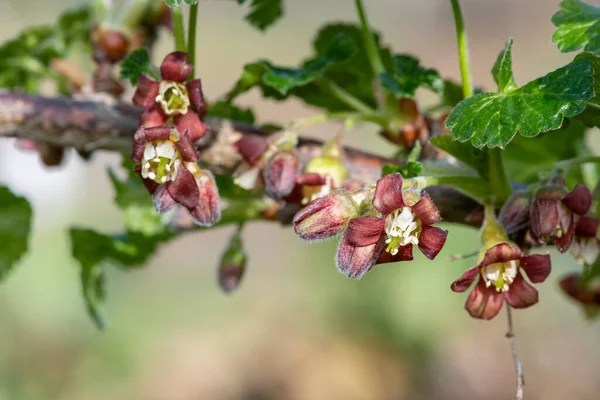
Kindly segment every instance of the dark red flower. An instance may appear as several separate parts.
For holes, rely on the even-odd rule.
[[[491,247],[486,250],[480,262],[474,267],[468,270],[458,279],[452,283],[451,289],[456,292],[465,292],[479,276],[479,280],[466,300],[465,308],[472,317],[489,320],[496,316],[502,307],[504,300],[511,306],[515,308],[526,308],[538,302],[538,293],[536,289],[526,282],[521,273],[521,269],[524,270],[532,283],[541,283],[547,278],[551,271],[551,261],[549,255],[535,255],[523,256],[519,249],[505,242],[502,242]]]
[[[187,134],[180,135],[174,127],[163,127],[141,128],[135,133],[131,159],[138,163],[136,170],[141,176],[146,187],[152,195],[157,211],[162,213],[168,211],[176,204],[180,204],[188,209],[198,224],[203,225],[212,225],[220,218],[220,212],[214,210],[219,208],[216,186],[209,172],[199,169],[196,162],[200,157]],[[209,187],[214,187],[209,197],[206,192],[207,182]],[[210,218],[204,218],[207,208],[212,212]]]
[[[531,221],[531,230],[534,236],[539,240],[543,242],[554,242],[557,248],[560,252],[564,252],[568,250],[573,240],[574,234],[574,215],[584,216],[591,207],[592,199],[592,195],[588,188],[582,184],[577,184],[572,192],[567,193],[563,186],[554,185],[539,189],[535,194],[531,209],[530,219]]]
[[[413,260],[412,251],[413,245],[417,245],[424,255],[430,259],[434,259],[444,245],[448,232],[432,225],[442,220],[439,211],[427,193],[423,192],[422,196],[411,190],[402,191],[403,180],[401,174],[390,174],[377,181],[375,192],[372,203],[373,206],[383,217],[363,216],[351,219],[338,249],[338,267],[341,272],[352,278],[359,278],[377,263]]]
[[[594,282],[588,282],[578,273],[572,273],[560,279],[560,287],[564,293],[577,302],[585,306],[600,307],[600,282],[592,283]]]
[[[189,62],[187,53],[181,52],[173,52],[166,56],[160,67],[162,81],[157,82],[144,75],[140,77],[132,104],[146,108],[140,118],[140,127],[153,127],[165,125],[169,119],[173,117],[173,122],[179,132],[188,131],[189,138],[193,142],[203,137],[207,129],[200,119],[205,115],[206,109],[200,80],[196,79],[185,83],[191,72],[193,67]]]

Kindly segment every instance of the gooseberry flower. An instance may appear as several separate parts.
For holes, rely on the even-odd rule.
[[[189,138],[193,142],[203,137],[207,129],[200,119],[205,115],[206,109],[200,80],[196,79],[185,83],[191,72],[193,67],[189,62],[187,53],[181,52],[173,52],[166,56],[160,67],[161,81],[157,82],[142,74],[132,101],[134,105],[146,108],[140,118],[140,127],[149,127],[164,126],[171,117],[179,132],[188,131]]]
[[[535,194],[533,202],[531,206],[530,216],[532,233],[537,239],[543,242],[554,242],[557,248],[560,252],[564,252],[568,250],[573,240],[574,234],[574,215],[584,216],[589,210],[592,203],[592,195],[588,188],[582,184],[577,184],[572,192],[567,194],[563,186],[554,185],[539,189]]]
[[[427,258],[434,259],[441,250],[447,238],[447,231],[431,226],[441,220],[439,211],[429,196],[425,191],[422,195],[413,190],[402,190],[403,179],[400,174],[389,174],[377,181],[372,204],[375,210],[381,213],[381,217],[366,215],[351,219],[338,248],[337,259],[337,264],[340,271],[350,278],[361,278],[374,264],[401,261],[408,261],[413,259],[412,250],[415,244]]]
[[[593,307],[600,310],[600,282],[587,282],[580,273],[572,273],[560,279],[560,286],[563,292],[578,303],[588,307]]]
[[[218,201],[218,193],[214,180],[208,171],[201,170],[196,163],[199,158],[198,154],[186,132],[180,135],[174,127],[161,126],[163,127],[141,128],[135,133],[131,159],[138,164],[135,169],[141,176],[147,189],[152,194],[156,210],[161,213],[167,212],[177,204],[181,205],[187,208],[198,224],[205,226],[214,224],[220,218],[220,211]]]
[[[578,217],[575,226],[575,235],[570,251],[578,262],[582,264],[592,265],[597,259],[600,252],[600,234],[598,230],[600,223],[600,219],[589,217]]]
[[[465,292],[479,276],[479,280],[466,300],[465,308],[472,317],[489,320],[495,317],[502,307],[504,300],[514,308],[526,308],[538,302],[538,291],[523,278],[520,270],[524,270],[532,283],[541,283],[547,278],[551,271],[551,261],[549,255],[534,255],[524,256],[518,248],[505,242],[502,242],[488,248],[480,256],[480,260],[478,264],[464,273],[461,277],[452,283],[451,288],[454,292]]]

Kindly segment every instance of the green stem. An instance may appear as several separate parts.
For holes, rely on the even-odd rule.
[[[459,0],[451,0],[452,8],[455,22],[460,66],[464,98],[467,98],[473,95],[473,88],[472,77],[470,69],[468,44],[467,37],[467,33],[465,28],[460,4]]]
[[[335,83],[325,78],[320,78],[315,81],[320,88],[324,91],[332,95],[345,104],[350,107],[361,113],[366,114],[376,114],[376,111],[369,106]]]
[[[512,190],[505,171],[503,162],[501,149],[497,148],[489,149],[489,167],[490,179],[489,183],[493,193],[495,202],[501,204],[505,202],[511,194]]]
[[[196,60],[195,56],[196,44],[197,19],[198,13],[198,3],[191,5],[190,10],[188,28],[188,49],[189,59],[192,64],[194,68],[191,75],[191,79],[193,79],[195,74],[196,66]]]
[[[560,161],[555,164],[555,167],[559,169],[567,169],[571,168],[587,163],[600,163],[600,156],[587,156],[583,157],[566,160]]]
[[[382,115],[376,113],[370,114],[372,113],[365,114],[358,112],[333,112],[331,113],[320,114],[294,121],[289,125],[294,129],[331,121],[350,120],[357,122],[366,121],[375,123],[381,126],[385,126],[389,121]]]
[[[356,7],[362,28],[364,42],[368,58],[374,73],[377,76],[385,71],[375,39],[371,31],[363,5],[361,0],[355,0]]]
[[[172,14],[173,32],[175,43],[175,47],[177,51],[181,51],[186,52],[186,47],[184,31],[184,27],[182,11],[182,7],[176,7],[172,9]]]

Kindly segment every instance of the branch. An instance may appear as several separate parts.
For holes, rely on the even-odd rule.
[[[131,151],[132,137],[138,126],[138,119],[142,109],[127,104],[108,104],[96,101],[45,97],[9,92],[0,92],[0,137],[10,137],[28,139],[61,147],[71,147],[81,152],[88,153],[98,150],[118,151],[127,154]],[[201,164],[217,173],[231,173],[239,161],[239,157],[233,147],[234,143],[246,134],[268,136],[273,133],[251,125],[214,118],[206,118],[205,122],[209,127],[209,133],[197,143],[201,156]],[[426,189],[439,208],[445,221],[480,227],[482,220],[481,207],[476,201],[449,187],[441,186],[434,186]],[[349,178],[363,184],[372,184],[380,177],[382,168],[386,164],[399,161],[383,157],[345,146],[344,151]],[[320,154],[323,142],[315,139],[300,138],[297,150],[303,164]]]
[[[517,388],[515,398],[515,400],[523,400],[523,389],[525,384],[524,379],[523,367],[519,358],[516,342],[516,337],[514,332],[512,316],[511,308],[507,303],[508,331],[506,336],[509,340],[511,346],[513,359],[514,361],[517,378]]]

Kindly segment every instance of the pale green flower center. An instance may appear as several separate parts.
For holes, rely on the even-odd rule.
[[[168,115],[186,114],[190,105],[190,102],[187,89],[183,84],[172,81],[161,81],[159,87],[159,93],[155,99],[161,106],[164,112]]]
[[[146,144],[144,150],[142,168],[141,174],[143,178],[151,179],[160,184],[162,184],[175,179],[178,169],[182,163],[181,156],[179,152],[172,141],[157,141]]]

